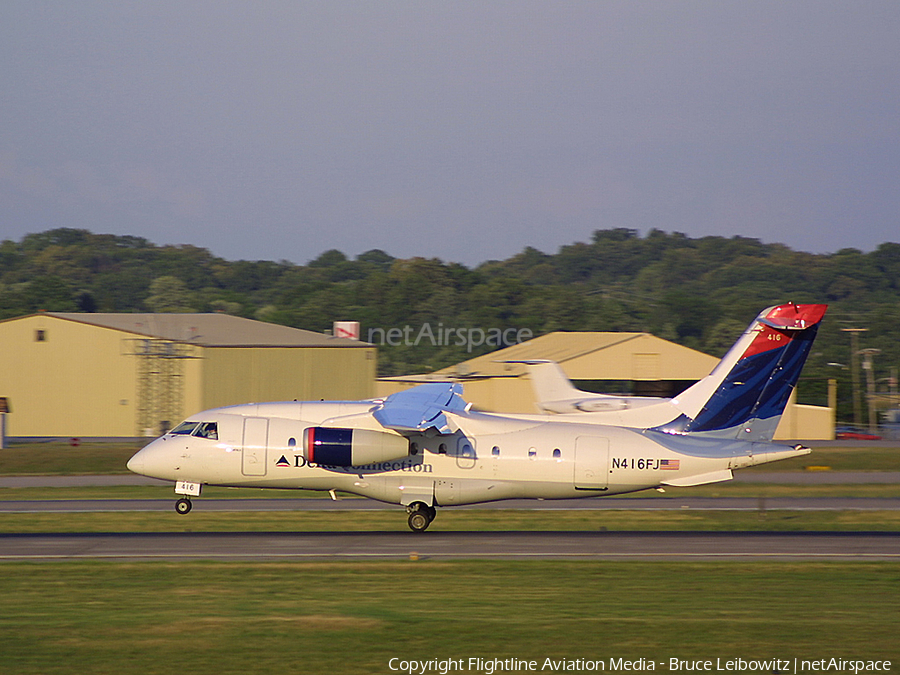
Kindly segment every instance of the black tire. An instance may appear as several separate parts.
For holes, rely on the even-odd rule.
[[[175,511],[181,515],[185,515],[190,512],[192,508],[192,504],[191,500],[185,498],[181,498],[176,501],[175,506]]]
[[[417,509],[410,512],[408,519],[408,525],[413,532],[423,532],[427,529],[431,522],[431,520],[426,510]]]

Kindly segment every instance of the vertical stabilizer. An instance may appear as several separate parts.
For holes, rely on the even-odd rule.
[[[569,412],[564,406],[560,411],[553,404],[558,401],[568,402],[574,400],[576,401],[585,397],[585,393],[577,389],[571,382],[556,362],[552,361],[535,361],[522,362],[528,366],[528,372],[536,397],[538,408],[552,412]]]
[[[771,441],[789,398],[797,382],[816,335],[819,324],[828,306],[821,304],[797,305],[791,303],[770,308],[762,312],[709,376],[672,401],[683,412],[679,418],[656,429],[670,433],[707,435],[711,437],[758,441]]]

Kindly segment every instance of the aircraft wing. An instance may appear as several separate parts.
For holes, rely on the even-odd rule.
[[[457,383],[428,383],[390,395],[372,415],[383,427],[403,433],[424,432],[434,428],[439,434],[450,434],[455,432],[456,428],[444,413],[449,412],[462,412],[468,407],[462,396],[462,386]]]

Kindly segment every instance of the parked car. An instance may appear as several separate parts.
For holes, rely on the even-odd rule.
[[[835,438],[839,440],[882,440],[881,435],[872,434],[865,430],[855,427],[851,427],[840,427],[836,428]]]

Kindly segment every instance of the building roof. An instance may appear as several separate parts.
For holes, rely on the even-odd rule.
[[[563,332],[559,331],[546,334],[525,342],[519,343],[503,349],[480,356],[452,367],[458,371],[462,369],[493,375],[508,374],[510,364],[519,372],[525,372],[524,367],[520,364],[502,363],[506,361],[549,360],[562,364],[591,353],[635,342],[644,337],[666,342],[647,333],[631,332]]]
[[[557,361],[570,378],[580,380],[604,379],[619,380],[651,379],[670,380],[695,380],[707,375],[719,360],[714,357],[643,332],[560,332],[546,334],[525,342],[485,354],[429,374],[384,378],[401,381],[428,381],[454,379],[479,379],[497,377],[519,377],[526,373],[525,365],[514,361],[548,360]]]
[[[351,339],[335,337],[315,332],[218,313],[75,313],[45,312],[40,315],[112,329],[150,338],[163,339],[209,347],[373,347],[368,343]]]

